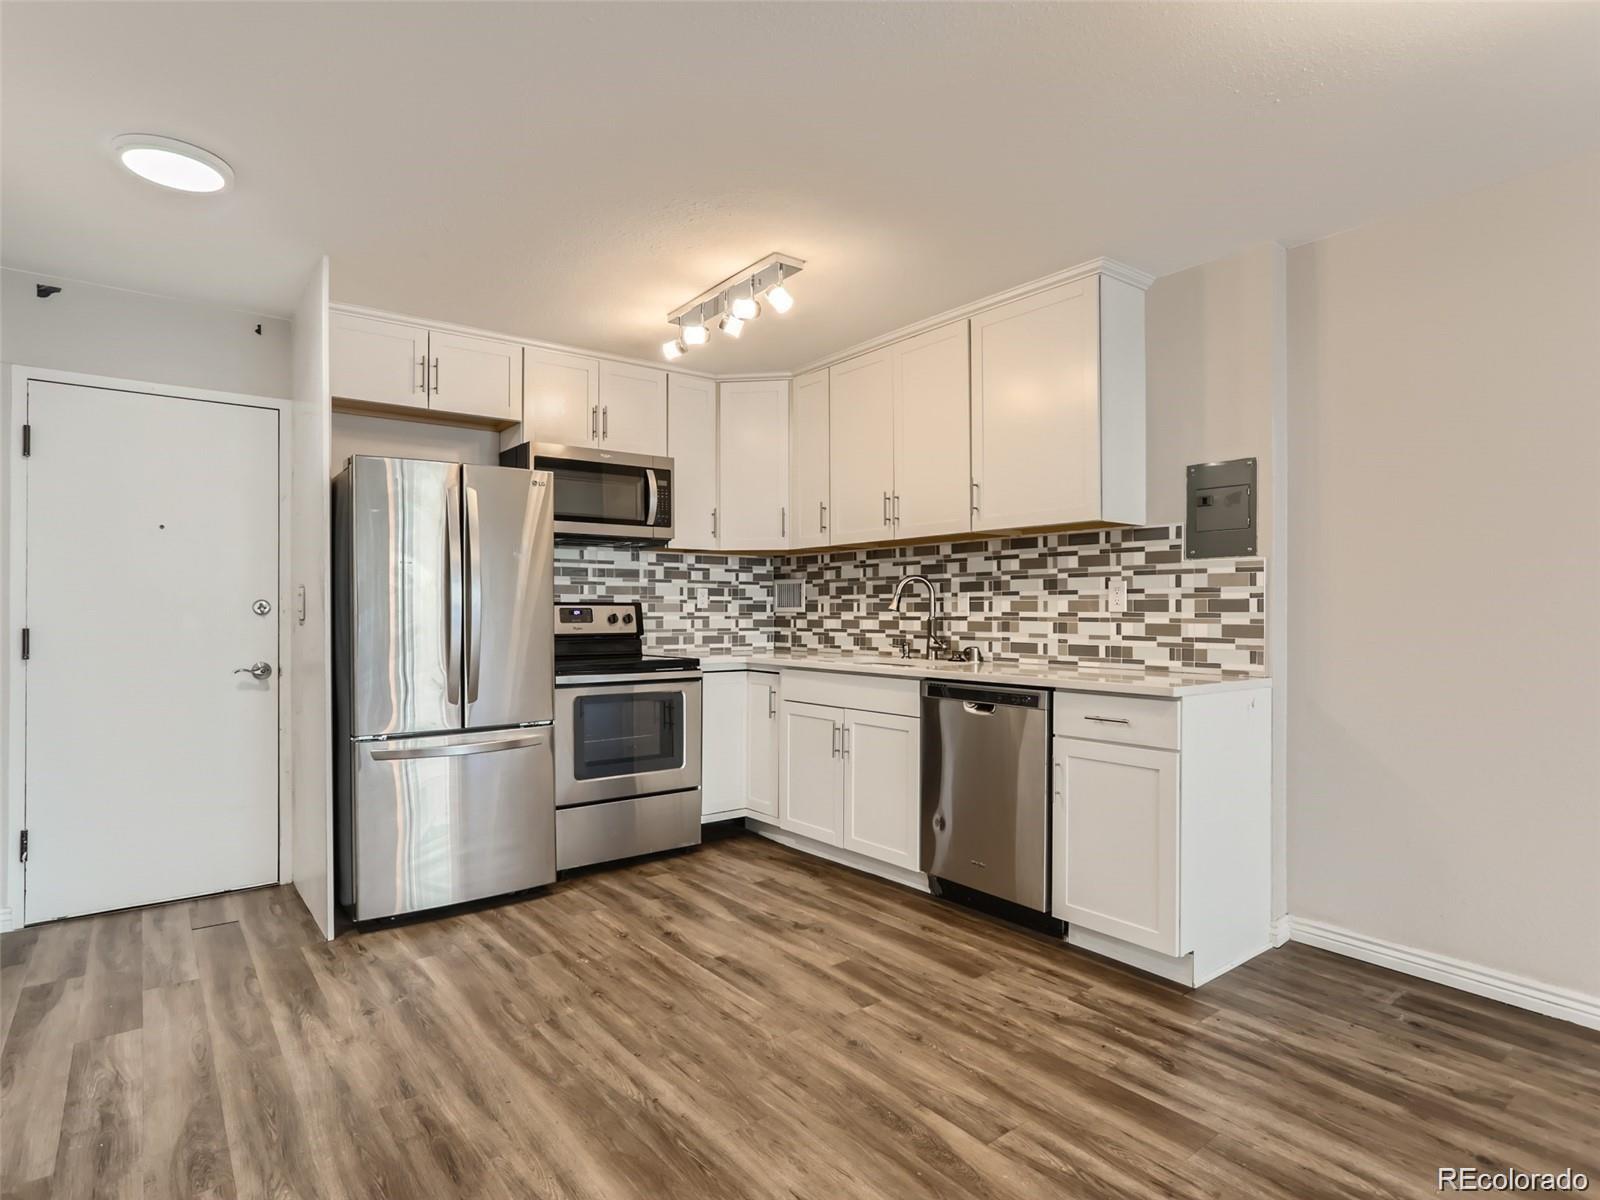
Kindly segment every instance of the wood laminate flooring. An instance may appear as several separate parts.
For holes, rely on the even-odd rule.
[[[1,938],[0,1191],[19,1197],[290,1197],[903,1198],[1432,1196],[1438,1166],[1580,1167],[1600,1182],[1600,1035],[1296,945],[1276,950],[1190,994],[952,906],[743,835],[680,855],[582,875],[517,901],[320,940],[291,888],[275,888],[43,926]]]

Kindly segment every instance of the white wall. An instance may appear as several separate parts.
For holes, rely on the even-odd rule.
[[[1289,883],[1293,916],[1600,998],[1600,464],[1600,157],[1591,156],[1295,249],[1289,253],[1291,586],[1295,600],[1289,704]]]
[[[284,398],[290,394],[290,325],[286,320],[4,268],[0,270],[0,364],[58,369],[132,380]],[[9,521],[0,520],[0,629],[10,629]],[[8,776],[11,751],[6,690],[0,687],[0,789]],[[9,497],[14,447],[0,443],[0,496]],[[0,851],[0,898],[11,896],[13,847]],[[36,284],[58,284],[63,290],[45,300],[36,297]],[[0,427],[8,431],[12,424],[9,391],[4,398]],[[2,661],[8,671],[17,648],[7,646]],[[0,812],[8,812],[12,797],[0,793]]]
[[[329,267],[325,258],[311,274],[295,313],[292,338],[294,382],[290,414],[293,483],[290,510],[290,575],[297,604],[303,588],[304,617],[295,611],[288,650],[288,680],[293,707],[290,728],[292,767],[293,881],[311,915],[328,938],[333,936],[334,920],[331,665],[329,613],[330,565],[328,534],[330,523],[329,469],[330,417],[328,293]]]
[[[1193,463],[1251,457],[1258,459],[1258,550],[1267,563],[1268,668],[1280,698],[1289,675],[1287,642],[1290,614],[1286,580],[1287,538],[1273,536],[1286,524],[1281,518],[1288,482],[1279,465],[1286,407],[1286,299],[1285,250],[1267,242],[1223,259],[1157,279],[1146,295],[1146,316],[1148,524],[1182,524],[1186,516],[1186,467]],[[1285,739],[1286,704],[1274,704],[1273,917],[1287,912]]]
[[[284,319],[7,269],[0,269],[0,361],[33,367],[52,368],[140,381],[237,392],[284,399],[291,393],[290,323]],[[63,291],[44,300],[36,297],[37,283],[60,285]]]

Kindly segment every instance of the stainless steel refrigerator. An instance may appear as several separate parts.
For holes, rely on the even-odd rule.
[[[549,472],[356,455],[333,482],[337,868],[340,901],[357,921],[383,917],[516,891],[554,881],[553,658],[553,493]]]

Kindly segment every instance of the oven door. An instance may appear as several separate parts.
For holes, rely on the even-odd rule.
[[[534,468],[551,472],[553,479],[556,536],[563,541],[607,541],[662,542],[673,536],[670,518],[670,459],[542,444],[534,446]]]
[[[699,787],[701,780],[701,682],[698,677],[676,676],[657,680],[596,680],[592,677],[568,683],[557,680],[556,699],[557,808]]]

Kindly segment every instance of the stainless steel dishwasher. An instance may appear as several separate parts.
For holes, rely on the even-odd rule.
[[[938,883],[945,881],[1043,913],[1049,909],[1049,691],[928,680],[922,687],[922,788],[921,869]]]

